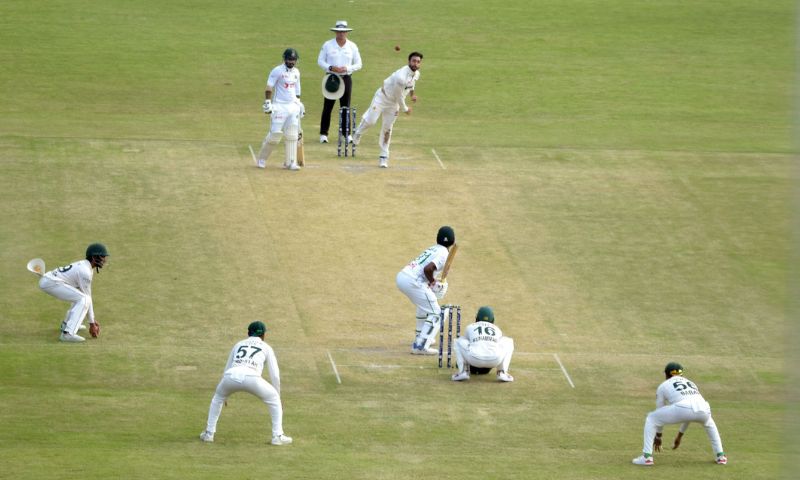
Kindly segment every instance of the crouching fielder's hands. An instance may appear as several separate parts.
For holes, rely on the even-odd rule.
[[[100,332],[100,325],[96,322],[92,322],[89,326],[89,330],[91,337],[96,338],[99,336]]]
[[[680,445],[681,444],[681,440],[684,434],[683,432],[678,432],[674,440],[673,449],[677,449]]]
[[[447,281],[441,282],[436,281],[431,288],[434,293],[438,299],[443,299],[446,294],[448,289],[448,285]]]

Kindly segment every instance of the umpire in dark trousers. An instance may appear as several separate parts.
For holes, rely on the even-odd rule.
[[[328,74],[334,74],[338,76],[344,86],[344,93],[339,97],[340,107],[350,107],[352,88],[352,80],[351,75],[362,68],[362,62],[357,45],[346,37],[351,30],[345,20],[338,20],[330,30],[336,32],[335,38],[327,41],[322,46],[318,59],[318,65]],[[320,125],[320,143],[328,143],[328,135],[330,127],[331,113],[336,101],[333,95],[325,95]],[[351,132],[342,132],[349,138]]]

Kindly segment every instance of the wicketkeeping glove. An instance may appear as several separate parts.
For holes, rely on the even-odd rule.
[[[96,322],[92,323],[90,323],[89,328],[90,335],[94,338],[98,338],[100,331],[100,325]]]
[[[270,114],[272,111],[272,107],[271,100],[267,99],[266,99],[263,105],[263,110],[265,114]]]

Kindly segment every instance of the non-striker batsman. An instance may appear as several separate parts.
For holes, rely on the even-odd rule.
[[[287,48],[283,54],[283,63],[275,67],[268,76],[263,107],[263,112],[270,115],[270,130],[263,142],[257,157],[257,167],[266,168],[266,162],[275,146],[285,137],[285,159],[283,167],[292,170],[300,170],[297,160],[297,147],[300,130],[300,120],[304,115],[305,111],[304,106],[300,100],[301,91],[300,72],[296,65],[299,59],[299,53],[293,48]]]

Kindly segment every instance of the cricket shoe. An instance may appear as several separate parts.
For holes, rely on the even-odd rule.
[[[456,374],[453,374],[451,378],[453,382],[454,381],[465,381],[470,379],[470,375],[468,371],[463,371],[465,372],[460,372]]]
[[[63,342],[75,343],[84,342],[85,338],[78,335],[74,335],[67,332],[62,332],[59,339]]]
[[[320,143],[328,143],[328,139],[327,135],[320,135]]]
[[[513,382],[514,380],[513,376],[503,371],[498,371],[497,374],[497,380],[503,382]]]
[[[204,442],[211,443],[214,441],[214,433],[208,432],[207,430],[201,433],[199,438]]]
[[[293,163],[287,168],[291,171],[297,171],[301,170],[301,167],[295,163]]]
[[[438,355],[438,350],[431,348],[418,347],[417,345],[412,345],[411,350],[411,354],[414,355]]]
[[[281,434],[282,435],[277,435],[272,437],[271,444],[279,446],[292,444],[293,441],[291,437]]]
[[[382,168],[388,168],[388,158],[383,156],[382,156],[380,157],[379,158],[379,167]]]
[[[652,466],[654,465],[654,461],[652,456],[648,457],[642,455],[638,457],[637,457],[632,460],[632,463],[636,465],[648,466]]]
[[[352,135],[348,135],[347,138],[347,143],[349,144],[353,144],[353,137]]]
[[[257,167],[263,169],[267,168],[266,167],[266,160],[264,159],[258,159],[257,162]]]
[[[82,324],[81,324],[78,329],[80,331],[85,331],[87,329],[86,325]]]
[[[722,454],[723,455],[718,455],[716,459],[715,460],[716,464],[722,465],[726,465],[727,463],[727,459],[726,455]]]

